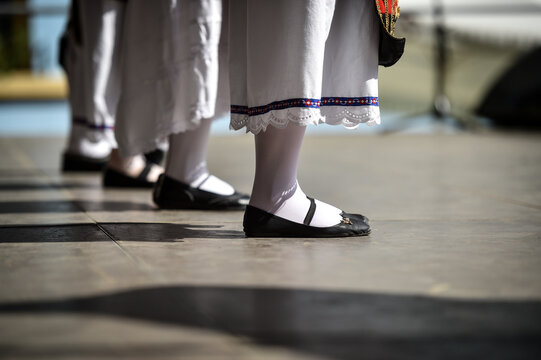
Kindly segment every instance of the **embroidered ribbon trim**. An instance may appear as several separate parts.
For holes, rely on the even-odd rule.
[[[378,97],[324,97],[320,99],[300,98],[277,101],[263,106],[251,107],[236,105],[231,105],[231,113],[236,114],[240,114],[252,116],[261,115],[274,110],[279,110],[296,107],[307,108],[319,108],[322,106],[379,106],[379,101]]]

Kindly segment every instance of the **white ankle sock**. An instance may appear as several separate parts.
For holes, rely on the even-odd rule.
[[[234,194],[235,190],[232,186],[224,181],[213,175],[206,173],[196,180],[191,183],[190,182],[190,186],[197,188],[201,190],[214,193],[225,196]]]
[[[281,204],[282,205],[273,214],[297,223],[303,223],[311,203],[301,188],[297,185],[295,193]],[[316,227],[326,227],[338,224],[342,220],[341,210],[333,206],[315,199],[316,206],[316,210],[312,219],[309,225]]]
[[[279,129],[269,126],[266,131],[256,135],[256,172],[250,205],[297,223],[303,223],[310,206],[310,202],[297,183],[297,168],[300,149],[306,128],[290,125],[284,129]],[[316,200],[316,211],[310,225],[316,227],[326,227],[338,224],[341,220],[341,210],[320,201]]]
[[[206,163],[208,140],[212,119],[202,119],[200,125],[197,129],[177,134],[170,135],[169,140],[169,147],[165,171],[167,176],[196,188],[221,195],[232,195],[235,191],[233,187],[224,181],[214,176],[209,174]]]

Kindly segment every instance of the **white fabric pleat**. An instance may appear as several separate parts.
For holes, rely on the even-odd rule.
[[[116,146],[114,135],[115,115],[119,92],[119,75],[117,57],[117,35],[122,22],[122,4],[117,1],[97,0],[95,1],[78,1],[74,9],[79,11],[71,14],[77,18],[69,20],[73,23],[67,29],[66,35],[67,41],[63,61],[65,65],[69,86],[69,100],[73,121],[67,151],[92,157],[102,157],[107,156],[111,149]],[[76,36],[78,32],[80,39]]]

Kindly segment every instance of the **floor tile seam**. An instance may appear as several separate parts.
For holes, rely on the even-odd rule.
[[[152,279],[155,280],[161,280],[156,278],[156,274],[155,274],[149,270],[149,266],[122,246],[113,235],[104,228],[80,203],[76,201],[76,198],[72,192],[68,189],[64,189],[60,191],[65,197],[67,201],[69,201],[89,220],[106,236],[110,239],[115,246],[120,250],[122,254],[135,264],[137,268]],[[54,181],[49,174],[43,169],[38,169],[50,183]]]
[[[126,248],[120,244],[119,240],[110,232],[96,220],[92,219],[99,230],[104,233],[121,252],[125,256],[134,263],[137,269],[147,276],[157,284],[164,283],[164,279],[155,272],[153,272],[151,266],[137,256],[132,253]]]
[[[150,267],[143,261],[136,256],[131,253],[119,243],[112,233],[111,233],[101,225],[99,221],[92,216],[81,204],[77,202],[74,195],[67,189],[62,191],[66,196],[67,200],[73,203],[73,205],[97,227],[106,237],[110,239],[113,244],[117,247],[124,256],[128,258],[131,262],[135,264],[136,268],[138,269],[153,280],[158,281],[162,280],[157,278],[156,274],[150,271]],[[50,179],[50,175],[46,174],[45,175]]]
[[[61,195],[83,214],[86,218],[92,222],[92,223],[97,224],[96,220],[92,217],[82,205],[76,199],[74,195],[68,188],[60,187],[58,191]],[[47,173],[46,169],[38,169],[44,176],[50,184],[58,184],[57,180],[53,179],[49,173]],[[61,178],[60,185],[64,185],[64,179]]]

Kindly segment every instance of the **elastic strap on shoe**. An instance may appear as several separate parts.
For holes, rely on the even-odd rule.
[[[209,174],[195,187],[198,189],[200,189],[203,184],[208,180],[210,179],[212,175],[210,174]]]
[[[153,166],[152,163],[147,162],[145,165],[144,169],[141,172],[136,178],[139,180],[144,181],[148,181],[148,178],[147,178]]]
[[[310,201],[311,202],[310,207],[303,222],[303,224],[309,226],[312,220],[316,210],[316,206],[315,201],[313,198],[307,196],[307,197]]]

